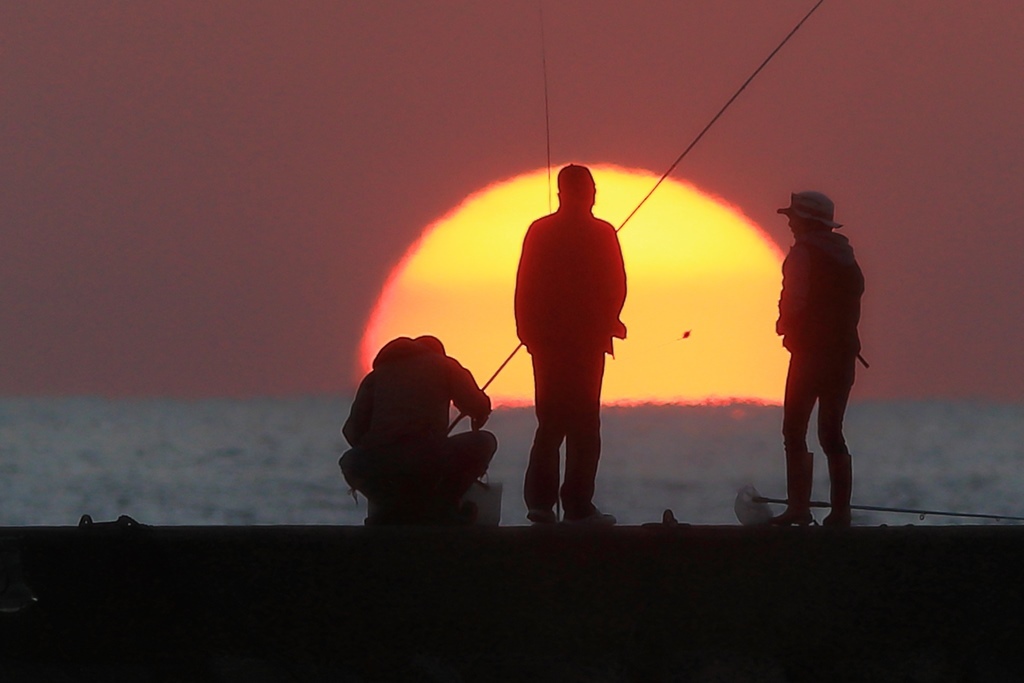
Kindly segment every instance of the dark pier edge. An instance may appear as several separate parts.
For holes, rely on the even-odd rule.
[[[714,668],[735,673],[720,680],[816,681],[915,680],[1024,680],[1024,526],[854,528],[850,529],[651,526],[603,529],[506,527],[490,528],[234,527],[153,527],[135,524],[96,524],[85,527],[0,527],[0,608],[0,679],[89,681],[90,672],[105,680],[543,680],[704,680]],[[934,669],[948,677],[914,678]]]

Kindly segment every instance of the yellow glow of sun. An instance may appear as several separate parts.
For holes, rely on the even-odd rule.
[[[788,357],[774,331],[780,283],[781,251],[763,231],[735,208],[684,183],[667,179],[619,233],[628,277],[628,295],[621,317],[628,329],[628,340],[615,342],[615,357],[607,362],[602,395],[604,403],[695,403],[728,399],[780,403]],[[393,337],[433,334],[483,385],[518,345],[513,308],[515,277],[524,233],[533,220],[548,213],[548,172],[544,169],[494,184],[468,197],[462,204],[426,228],[392,272],[376,304],[362,340],[360,362],[365,373],[379,348]],[[605,165],[591,165],[598,191],[594,214],[618,227],[659,178],[650,172]],[[496,405],[519,405],[533,401],[532,369],[528,353],[522,348],[487,389]]]

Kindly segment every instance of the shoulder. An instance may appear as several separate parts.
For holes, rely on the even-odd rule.
[[[548,229],[558,223],[558,218],[557,214],[549,214],[533,221],[530,225],[528,231],[529,232]]]
[[[599,235],[603,239],[613,239],[617,240],[617,230],[612,224],[605,220],[592,216],[580,225],[585,228],[591,234]]]
[[[356,401],[367,398],[373,392],[377,377],[375,370],[371,370],[361,381],[356,392]]]
[[[551,215],[537,219],[531,223],[526,232],[524,239],[524,243],[528,243],[543,238],[551,233],[555,226],[555,223]]]

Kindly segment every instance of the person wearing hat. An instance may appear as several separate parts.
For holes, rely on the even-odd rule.
[[[554,508],[560,501],[564,508],[564,521],[610,526],[617,520],[611,515],[602,513],[592,504],[601,446],[600,425],[600,398],[606,354],[612,353],[612,338],[625,339],[626,329],[619,317],[626,295],[626,274],[618,237],[612,225],[592,215],[597,190],[591,172],[584,166],[569,164],[558,173],[558,210],[533,222],[525,235],[517,274],[514,305],[518,338],[532,356],[537,424],[524,483],[524,497],[531,523],[548,524],[558,521]],[[565,443],[565,479],[559,488],[561,442]]]
[[[843,419],[855,377],[855,366],[861,347],[858,333],[864,278],[848,239],[833,231],[842,226],[834,220],[834,203],[826,195],[815,191],[792,193],[789,206],[777,210],[788,217],[794,242],[783,264],[783,282],[776,329],[791,357],[785,386],[783,432],[787,475],[788,502],[786,510],[771,521],[777,525],[806,525],[814,522],[810,510],[814,456],[807,447],[808,425],[814,406],[818,405],[818,439],[827,459],[832,510],[822,523],[827,526],[849,526],[852,485],[852,461],[843,433]]]

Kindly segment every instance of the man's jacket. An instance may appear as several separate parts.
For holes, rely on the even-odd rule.
[[[620,245],[614,229],[610,224],[585,213],[572,213],[561,210],[533,222],[525,237],[516,280],[515,313],[518,337],[532,353],[537,349],[598,348],[611,353],[613,337],[625,338],[625,328],[618,318],[626,297],[626,274]]]

